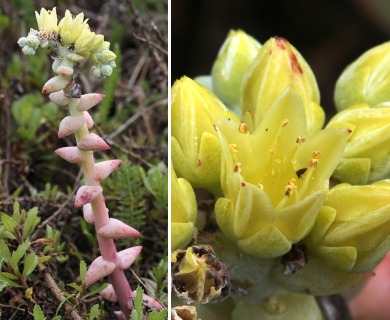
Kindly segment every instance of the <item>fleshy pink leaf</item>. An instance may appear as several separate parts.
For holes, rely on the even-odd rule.
[[[88,287],[92,284],[108,275],[112,273],[116,267],[115,263],[105,260],[100,256],[94,260],[90,266],[87,272],[85,283],[86,287]]]
[[[123,312],[121,311],[114,311],[114,313],[118,319],[119,320],[127,320],[127,319]]]
[[[90,109],[100,102],[102,100],[106,97],[105,96],[104,94],[96,93],[91,93],[82,95],[81,94],[80,103],[78,106],[78,110],[81,111],[86,111]]]
[[[136,259],[140,253],[142,249],[142,246],[136,246],[120,251],[118,254],[119,264],[119,268],[123,270],[129,268]]]
[[[86,122],[88,130],[89,129],[91,129],[93,127],[94,123],[94,122],[90,114],[86,111],[83,112]]]
[[[42,91],[43,94],[48,94],[54,92],[59,91],[65,88],[69,82],[71,80],[68,78],[66,78],[62,76],[57,76],[50,79],[45,83],[43,88]]]
[[[104,179],[116,169],[122,161],[123,160],[114,159],[116,160],[109,160],[98,163],[95,165],[96,171],[96,180],[98,180],[99,181]]]
[[[49,99],[56,104],[62,106],[64,106],[68,104],[68,98],[66,98],[63,90],[59,90],[61,91],[54,92],[49,95]]]
[[[101,291],[100,292],[99,294],[105,299],[111,302],[117,302],[118,300],[117,296],[114,290],[112,285],[110,283],[106,288]]]
[[[110,148],[106,142],[100,137],[94,133],[90,133],[88,137],[80,140],[77,144],[78,149],[86,151],[103,150],[109,150]]]
[[[85,117],[83,116],[66,116],[61,122],[59,127],[58,138],[62,138],[74,133],[79,130],[83,127],[86,121]]]
[[[75,208],[78,208],[92,201],[99,195],[102,193],[102,187],[100,186],[83,186],[78,189],[78,190],[76,194],[76,199],[74,205]]]
[[[98,230],[98,233],[102,236],[106,238],[114,239],[127,238],[135,238],[140,236],[140,232],[135,229],[131,227],[119,220],[114,218],[110,218],[108,224]]]
[[[87,222],[91,224],[95,223],[94,222],[94,217],[91,204],[89,203],[88,203],[83,206],[83,216],[86,221]]]
[[[163,309],[163,306],[155,299],[145,294],[143,296],[143,302],[150,308],[159,310],[159,311]],[[136,294],[136,290],[132,291],[132,298],[135,298]],[[132,303],[132,301],[129,301],[129,303]],[[131,306],[130,304],[129,307]]]
[[[76,147],[65,147],[55,150],[55,152],[56,154],[65,160],[71,163],[75,164],[80,163],[82,159],[78,148]]]

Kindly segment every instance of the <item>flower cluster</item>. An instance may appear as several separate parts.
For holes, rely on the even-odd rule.
[[[18,43],[25,54],[31,55],[35,54],[35,51],[39,46],[43,48],[49,47],[55,51],[62,51],[61,58],[56,59],[56,63],[53,67],[54,72],[59,74],[72,75],[73,71],[72,66],[74,62],[80,62],[90,55],[93,62],[92,73],[97,77],[103,77],[110,76],[115,66],[115,60],[116,56],[113,52],[109,50],[110,43],[104,40],[104,36],[90,31],[88,23],[88,19],[84,19],[84,14],[80,13],[75,18],[67,9],[65,15],[58,24],[56,8],[48,11],[42,8],[40,13],[35,12],[38,26],[38,30],[31,29],[27,37],[23,37],[19,39]]]
[[[386,43],[369,51],[348,67],[340,77],[336,87],[335,99],[340,112],[334,116],[323,130],[325,115],[320,105],[320,95],[314,74],[300,53],[286,40],[280,37],[272,38],[262,45],[242,31],[231,31],[221,49],[209,76],[202,76],[194,80],[184,77],[176,81],[172,88],[172,163],[179,178],[188,180],[194,188],[208,189],[216,198],[213,217],[219,228],[216,232],[217,244],[214,248],[222,262],[235,260],[229,265],[233,282],[239,279],[237,268],[254,276],[245,282],[245,290],[284,305],[293,316],[294,304],[301,299],[312,309],[314,300],[288,294],[280,294],[284,289],[295,293],[332,294],[355,285],[366,278],[368,274],[383,258],[390,248],[390,187],[390,136],[390,98],[385,88],[388,84],[389,74],[386,67],[390,54],[390,44]],[[232,319],[250,318],[252,313],[263,314],[264,308],[252,298],[232,295],[235,303]],[[261,281],[253,271],[261,265],[265,266]],[[246,264],[237,262],[237,253],[245,257]],[[189,216],[183,214],[181,223],[189,222]],[[318,279],[318,269],[324,274],[323,281]],[[262,293],[254,289],[255,285],[262,285]],[[272,285],[264,289],[264,283]]]

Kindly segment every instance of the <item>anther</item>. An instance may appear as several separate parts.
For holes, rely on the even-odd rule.
[[[238,152],[238,148],[236,144],[229,144],[229,148],[232,152],[237,153]]]
[[[245,123],[241,123],[239,126],[239,132],[243,134],[249,133],[248,132],[248,125]]]
[[[242,166],[241,162],[237,162],[237,163],[234,167],[234,172],[240,173],[242,170]]]

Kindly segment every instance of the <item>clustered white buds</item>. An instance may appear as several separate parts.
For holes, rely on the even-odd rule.
[[[49,46],[52,50],[57,51],[61,50],[61,59],[57,58],[53,64],[53,71],[58,74],[71,76],[73,72],[72,66],[74,62],[79,62],[91,55],[92,60],[94,64],[91,70],[95,76],[104,78],[111,75],[116,65],[114,61],[116,57],[115,53],[109,50],[110,43],[104,40],[104,36],[90,31],[88,23],[88,19],[84,19],[84,14],[80,13],[75,18],[67,9],[63,19],[57,24],[57,18],[56,8],[50,10],[41,9],[40,13],[35,12],[38,25],[38,30],[31,29],[27,37],[21,37],[18,42],[19,46],[22,47],[22,51],[27,55],[34,55],[36,50],[39,46],[44,48]]]

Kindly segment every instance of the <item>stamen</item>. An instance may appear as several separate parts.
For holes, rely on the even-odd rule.
[[[297,183],[295,179],[293,177],[288,183],[285,188],[284,196],[280,201],[278,205],[276,206],[275,210],[278,211],[282,210],[288,200],[291,196],[295,194],[295,190],[297,190]]]
[[[312,175],[314,171],[318,166],[318,161],[320,157],[320,151],[314,151],[313,150],[312,155],[313,158],[309,160],[309,167],[303,177],[303,183],[299,191],[299,197],[302,198],[304,193],[305,193],[311,179]]]

